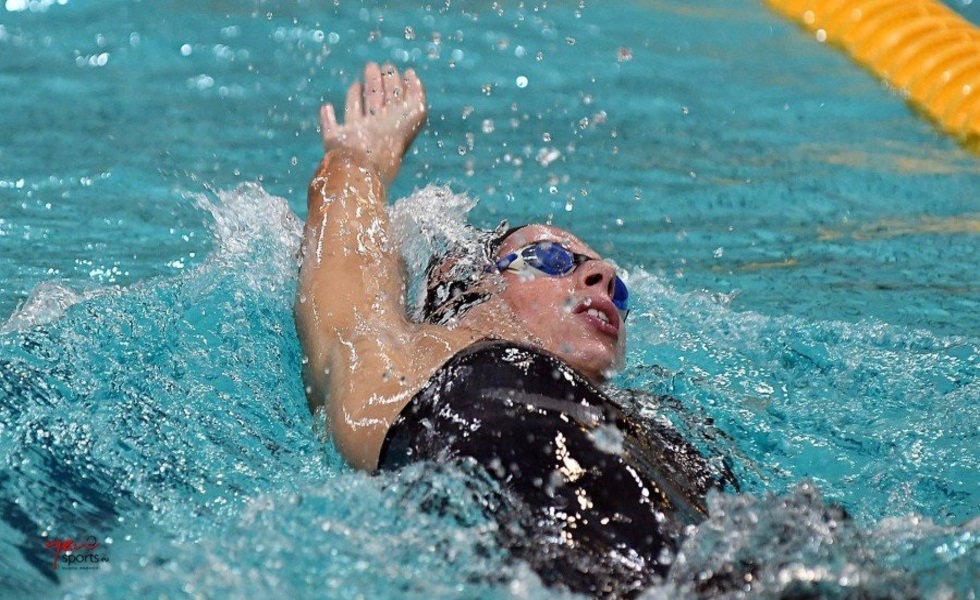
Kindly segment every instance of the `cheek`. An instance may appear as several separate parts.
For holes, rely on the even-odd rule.
[[[536,338],[550,345],[565,339],[573,318],[571,311],[573,305],[569,291],[563,287],[555,285],[556,281],[546,280],[535,280],[525,285],[514,285],[505,298],[513,313]]]
[[[510,285],[503,297],[511,311],[528,325],[533,325],[536,320],[534,316],[539,315],[539,306],[534,294],[527,289],[527,286],[515,285]]]
[[[513,312],[528,321],[528,325],[546,325],[561,320],[569,314],[571,309],[570,292],[561,285],[559,279],[535,278],[525,282],[511,282],[502,296]]]

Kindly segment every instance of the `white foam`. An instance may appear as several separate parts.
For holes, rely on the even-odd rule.
[[[296,277],[297,258],[302,232],[302,223],[292,211],[285,199],[271,195],[256,183],[244,183],[231,190],[220,190],[213,192],[215,199],[205,194],[192,195],[198,207],[208,211],[215,220],[211,226],[216,247],[199,269],[209,269],[215,266],[242,269],[243,280],[254,289],[268,289],[270,285],[280,285]],[[261,255],[256,262],[256,253]]]
[[[440,249],[441,245],[447,242],[464,242],[472,236],[466,219],[469,212],[478,203],[464,194],[457,194],[445,186],[429,185],[398,201],[390,208],[392,230],[404,256],[409,260],[410,265],[425,267],[425,262],[431,253]]]
[[[0,334],[26,331],[34,327],[56,321],[72,306],[80,302],[105,293],[106,289],[98,288],[76,291],[68,287],[65,283],[54,281],[47,281],[37,284],[28,297],[0,327]]]
[[[415,307],[416,317],[422,300],[423,277],[429,258],[435,254],[441,254],[450,246],[467,246],[477,243],[475,231],[468,223],[467,215],[478,203],[465,194],[457,194],[446,186],[429,185],[397,201],[390,209],[391,228],[396,242],[399,246],[408,271],[408,291],[409,305]],[[461,262],[456,268],[464,272],[472,266]],[[468,255],[477,256],[475,247]]]
[[[230,190],[213,191],[213,197],[205,194],[189,194],[198,207],[209,212],[215,221],[209,225],[213,234],[215,248],[198,268],[182,276],[194,278],[211,269],[234,269],[248,286],[258,291],[267,290],[283,285],[296,277],[297,268],[296,257],[302,233],[302,223],[291,210],[285,199],[268,194],[259,184],[247,183]],[[80,289],[85,283],[55,281],[46,281],[38,284],[26,299],[0,327],[0,334],[23,331],[59,320],[71,306],[111,291],[127,288],[111,287],[107,288],[91,287]]]

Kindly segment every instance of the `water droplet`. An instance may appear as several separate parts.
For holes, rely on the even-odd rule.
[[[536,160],[542,167],[546,167],[549,165],[561,156],[561,152],[556,148],[548,148],[546,147],[539,150],[536,156]]]
[[[522,75],[523,76],[518,76],[516,79],[516,84],[518,88],[523,88],[527,87],[528,83],[528,79],[527,77]]]
[[[597,448],[602,451],[609,454],[622,454],[624,437],[622,432],[618,428],[611,424],[598,427],[590,432],[590,437]]]

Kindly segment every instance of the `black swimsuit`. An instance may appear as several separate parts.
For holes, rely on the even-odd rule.
[[[528,562],[548,585],[564,585],[574,591],[601,596],[633,595],[653,583],[668,571],[685,527],[705,519],[705,493],[720,482],[702,455],[670,428],[658,423],[640,423],[630,418],[623,409],[563,362],[537,350],[510,342],[484,341],[468,347],[442,366],[405,408],[390,429],[381,450],[380,468],[394,469],[416,461],[475,460],[499,485],[508,507],[494,515],[500,522],[500,539],[512,554]]]

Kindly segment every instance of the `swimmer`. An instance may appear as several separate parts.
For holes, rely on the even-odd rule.
[[[309,186],[295,318],[304,353],[304,378],[311,409],[324,411],[335,446],[352,466],[374,472],[420,461],[478,464],[498,485],[507,507],[498,514],[502,543],[539,573],[544,583],[595,596],[632,596],[667,573],[685,527],[705,519],[705,494],[722,483],[698,451],[667,426],[635,420],[605,394],[602,386],[623,362],[630,294],[613,266],[577,237],[559,228],[536,224],[486,234],[476,251],[435,261],[430,265],[423,323],[412,322],[406,311],[407,280],[387,213],[387,193],[399,170],[403,156],[427,119],[425,88],[414,71],[369,63],[347,93],[342,122],[332,104],[321,107],[320,118],[325,154]],[[462,277],[457,266],[477,265]]]

